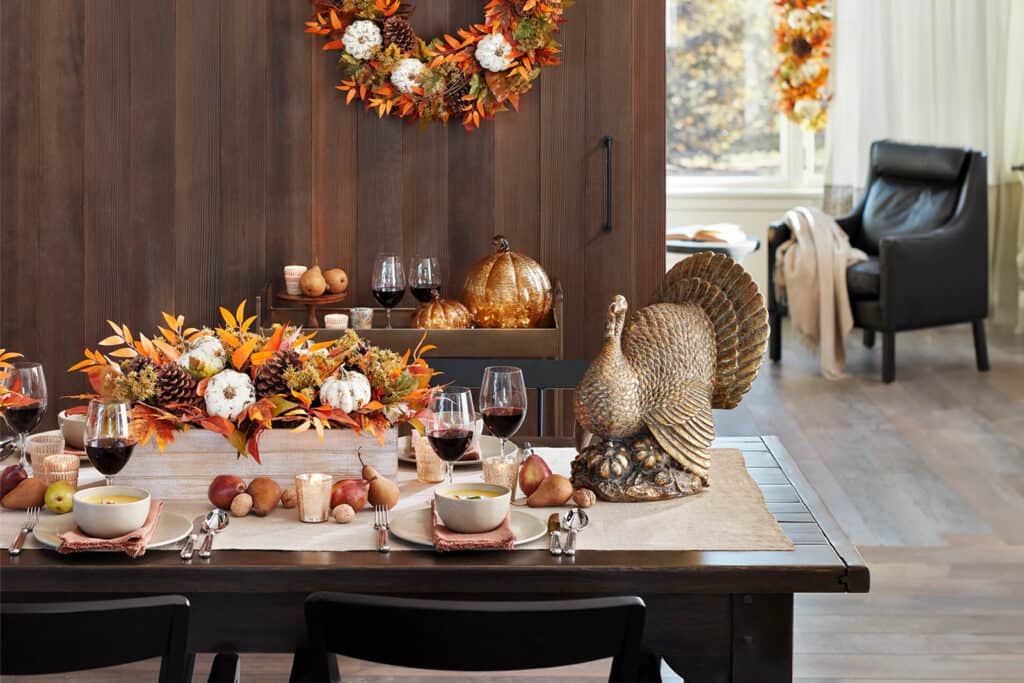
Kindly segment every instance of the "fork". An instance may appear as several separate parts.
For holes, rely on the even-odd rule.
[[[383,553],[389,553],[390,551],[388,534],[390,522],[390,513],[388,507],[381,505],[375,505],[374,510],[375,518],[374,523],[374,527],[378,532],[378,552]]]
[[[29,533],[33,530],[39,519],[40,507],[30,507],[27,511],[26,518],[24,524],[13,543],[9,549],[10,556],[16,556],[20,554],[23,545]]]

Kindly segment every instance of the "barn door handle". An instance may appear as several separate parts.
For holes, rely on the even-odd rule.
[[[606,149],[606,219],[602,229],[606,232],[612,231],[613,203],[613,140],[612,136],[606,136],[602,139]]]

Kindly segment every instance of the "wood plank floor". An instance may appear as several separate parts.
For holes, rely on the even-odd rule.
[[[976,372],[969,326],[897,335],[897,381],[890,386],[880,383],[880,349],[864,350],[856,337],[847,341],[849,379],[829,383],[818,376],[815,356],[802,348],[789,329],[782,364],[765,366],[749,395],[737,409],[715,415],[721,435],[777,434],[864,556],[872,570],[872,593],[860,596],[798,596],[795,621],[795,675],[801,683],[920,681],[1024,681],[1024,338],[990,329],[991,373]],[[608,675],[605,662],[518,677],[429,675],[343,660],[342,671],[353,682],[437,683],[448,680],[521,680],[558,682],[600,680]],[[281,656],[247,655],[242,657],[244,681],[285,681],[290,660]],[[64,678],[68,681],[141,681],[142,666]],[[200,657],[196,681],[208,670],[210,657]]]

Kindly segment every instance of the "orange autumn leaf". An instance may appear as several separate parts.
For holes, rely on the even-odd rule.
[[[241,370],[248,360],[256,345],[260,341],[258,337],[252,337],[240,347],[233,352],[232,357],[232,364],[237,370]]]

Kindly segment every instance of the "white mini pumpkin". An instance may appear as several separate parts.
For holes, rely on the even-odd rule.
[[[200,379],[214,375],[224,369],[226,362],[226,352],[222,344],[215,336],[203,336],[190,345],[189,349],[179,357],[177,362],[195,378]]]
[[[206,410],[209,415],[222,417],[234,421],[239,415],[256,401],[256,393],[255,388],[248,375],[232,370],[225,370],[211,377],[207,385],[205,394]]]
[[[323,383],[320,389],[320,398],[322,402],[336,409],[349,413],[359,409],[371,400],[371,386],[366,376],[358,372],[342,370],[338,376],[330,378]]]

